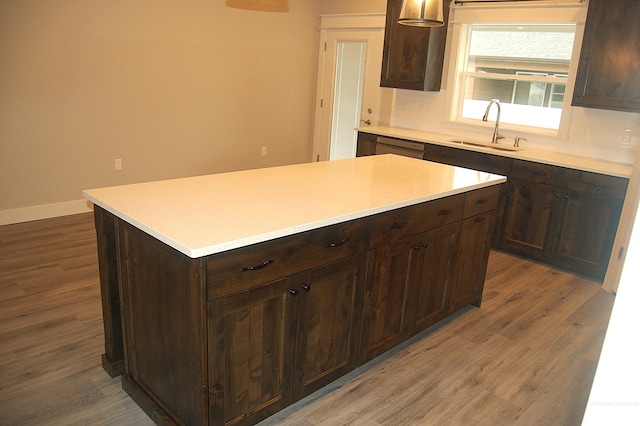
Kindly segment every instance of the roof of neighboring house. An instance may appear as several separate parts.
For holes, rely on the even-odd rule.
[[[520,58],[537,59],[570,60],[574,42],[574,33],[570,32],[528,31],[503,31],[484,30],[473,32],[471,39],[469,56],[478,56]]]

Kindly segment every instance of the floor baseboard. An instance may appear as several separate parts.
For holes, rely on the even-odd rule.
[[[88,212],[92,211],[93,207],[91,203],[84,199],[43,205],[32,206],[21,208],[5,210],[0,210],[0,225],[5,225],[32,221]]]

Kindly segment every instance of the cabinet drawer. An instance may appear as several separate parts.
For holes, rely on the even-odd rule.
[[[456,148],[428,144],[426,147],[426,160],[456,166],[463,167],[506,176],[510,174],[513,160],[509,158],[483,153]]]
[[[495,185],[490,187],[477,190],[467,193],[464,208],[464,217],[466,218],[492,210],[496,209],[498,202],[500,191],[500,185]]]
[[[523,179],[535,183],[539,183],[556,186],[566,187],[568,182],[580,180],[581,171],[573,169],[544,164],[519,160],[514,160],[512,172],[512,178],[517,179]]]
[[[562,167],[543,164],[519,160],[514,160],[512,174],[512,178],[519,179],[534,183],[540,183],[568,189],[589,194],[606,196],[619,199],[624,199],[628,183],[628,179],[601,174]]]
[[[430,230],[462,219],[465,198],[464,194],[460,194],[387,212],[373,216],[371,220],[371,228],[370,247],[375,247],[392,242]]]
[[[210,300],[248,289],[274,280],[366,251],[368,244],[367,234],[369,218],[352,221],[273,240],[214,255],[207,259],[207,299]]]
[[[565,182],[565,186],[571,190],[593,195],[599,195],[621,200],[623,200],[625,196],[628,183],[628,179],[596,173],[581,171],[578,179]]]

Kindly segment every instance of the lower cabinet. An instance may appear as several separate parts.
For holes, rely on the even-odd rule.
[[[453,276],[447,313],[452,313],[469,304],[480,306],[483,291],[488,259],[490,253],[494,214],[490,211],[475,216],[467,218],[462,222],[461,236],[456,255],[456,265]]]
[[[210,367],[209,372],[210,394],[209,411],[211,424],[220,425],[243,421],[248,424],[256,422],[282,409],[293,401],[293,362],[295,351],[295,324],[297,309],[296,300],[289,292],[292,287],[289,279],[284,279],[235,295],[208,302],[209,334],[209,353]]]
[[[572,191],[562,191],[553,195],[563,199],[563,207],[554,245],[553,263],[561,267],[603,280],[605,275],[613,246],[616,232],[622,209],[623,201],[610,198],[610,197]],[[583,232],[586,228],[590,232]]]
[[[365,274],[365,254],[335,262],[226,297],[208,302],[210,359],[210,410],[212,424],[254,424],[345,374],[356,366],[362,304],[362,292]]]
[[[500,186],[500,193],[496,211],[492,242],[493,247],[523,256],[601,281],[604,279],[611,254],[629,179],[528,161],[454,147],[425,143],[425,160],[507,176],[508,181]],[[376,134],[358,132],[358,156],[371,155]],[[459,302],[464,306],[466,298]]]
[[[425,155],[426,160],[455,166],[468,168],[485,172],[510,177],[512,166],[512,159],[507,157],[462,149],[458,148],[431,144],[426,144]],[[496,208],[496,216],[494,229],[494,233],[492,239],[492,246],[496,248],[500,248],[503,219],[506,204],[509,181],[500,185],[501,189],[498,204]]]
[[[556,224],[560,216],[561,204],[561,199],[554,196],[555,192],[553,187],[545,184],[521,180],[512,180],[509,188],[508,205],[508,210],[505,222],[504,239],[504,246],[506,250],[523,255],[535,260],[551,260],[551,245]]]
[[[363,339],[361,345],[361,360],[365,362],[377,356],[438,321],[444,316],[445,296],[454,259],[461,224],[457,222],[419,235],[379,247],[370,252],[368,269],[370,273],[366,288],[363,328]]]
[[[493,186],[398,209],[363,218],[196,259],[184,255],[118,218],[113,227],[96,228],[117,233],[117,257],[125,355],[122,387],[158,424],[251,425],[260,421],[331,382],[445,317],[466,303],[480,304],[492,222],[500,188]],[[97,221],[106,219],[98,210]]]
[[[620,217],[627,184],[625,179],[515,160],[513,176],[510,184],[503,236],[504,249],[600,280],[604,279]]]
[[[363,328],[359,362],[365,362],[372,359],[469,303],[480,304],[490,247],[496,207],[498,203],[500,188],[496,186],[467,193],[461,206],[452,200],[449,204],[457,208],[438,210],[439,215],[446,216],[445,224],[415,235],[381,245],[370,250],[363,316]],[[376,230],[388,237],[399,229],[407,228],[402,213],[398,213],[394,221],[390,221],[387,227]],[[386,241],[373,233],[371,241]],[[421,221],[424,228],[431,221]]]

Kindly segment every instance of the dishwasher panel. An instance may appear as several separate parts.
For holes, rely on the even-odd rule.
[[[376,138],[375,153],[376,155],[381,154],[387,154],[387,153],[405,156],[413,158],[424,159],[425,157],[425,145],[418,142],[413,142],[389,138],[379,136]]]

